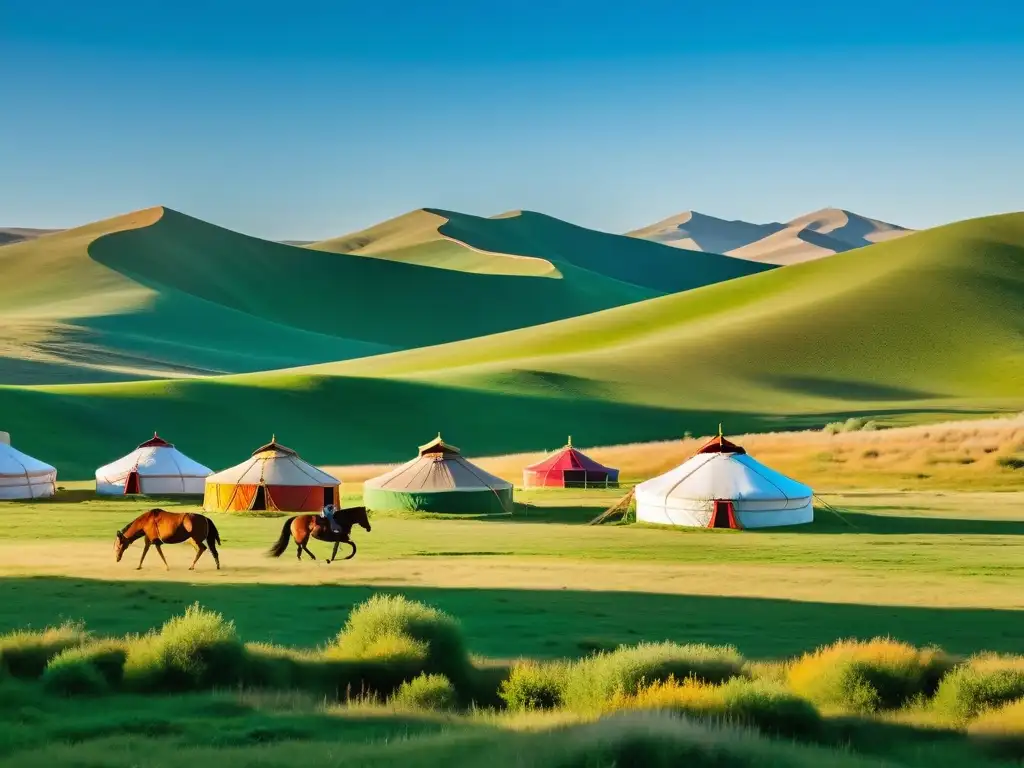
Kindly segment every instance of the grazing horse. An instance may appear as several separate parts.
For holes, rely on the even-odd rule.
[[[285,521],[279,539],[268,552],[269,556],[278,557],[285,551],[291,538],[295,540],[297,547],[297,558],[301,561],[304,550],[315,561],[315,556],[306,545],[311,537],[322,541],[335,543],[331,557],[325,562],[332,563],[337,557],[339,544],[343,542],[349,545],[352,551],[344,560],[354,558],[357,549],[355,544],[350,538],[352,527],[358,525],[370,533],[371,528],[365,506],[337,510],[335,514],[335,521],[342,530],[342,534],[337,534],[332,531],[329,522],[318,514],[307,514],[295,516]]]
[[[199,513],[173,513],[156,508],[144,513],[116,533],[114,548],[116,561],[120,562],[125,551],[131,543],[140,538],[144,538],[144,546],[137,570],[141,570],[145,558],[150,546],[154,546],[169,571],[169,567],[160,545],[180,543],[190,540],[197,552],[189,570],[194,570],[197,561],[208,547],[214,559],[218,570],[220,569],[219,556],[216,545],[220,543],[219,533],[212,520]]]

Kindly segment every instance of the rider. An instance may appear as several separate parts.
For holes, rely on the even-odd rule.
[[[343,533],[342,529],[338,525],[335,519],[336,509],[333,503],[328,503],[322,508],[321,516],[327,520],[333,533],[339,535]]]

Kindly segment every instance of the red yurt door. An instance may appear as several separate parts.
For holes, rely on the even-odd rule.
[[[137,471],[132,470],[126,478],[124,492],[125,495],[134,494],[141,494],[139,475]]]
[[[709,528],[727,528],[738,529],[741,527],[736,519],[733,502],[720,500],[714,502],[714,511],[708,525]]]

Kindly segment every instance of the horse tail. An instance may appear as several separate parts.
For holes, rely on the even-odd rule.
[[[291,535],[291,524],[297,518],[293,516],[285,521],[279,539],[271,548],[267,554],[273,557],[278,557],[284,552],[288,545]]]
[[[212,519],[207,518],[208,524],[208,540],[216,544],[221,544],[221,540],[219,534],[219,532]]]

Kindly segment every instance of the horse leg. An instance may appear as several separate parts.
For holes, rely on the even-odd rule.
[[[300,562],[302,558],[302,548],[303,550],[302,544],[296,542],[297,552],[297,558]]]
[[[196,550],[196,554],[194,559],[189,569],[190,570],[194,570],[197,562],[201,555],[206,551],[207,547],[202,543],[192,539],[194,546]]]
[[[160,541],[155,541],[154,545],[159,555],[165,566],[165,570],[169,570],[169,566],[163,553],[161,543]]]
[[[315,560],[317,559],[314,554],[310,551],[304,542],[301,546],[304,551],[308,554],[311,559]]]
[[[144,560],[146,556],[151,545],[151,544],[147,537],[144,541],[144,544],[142,554],[140,558],[139,564],[136,570],[142,570]]]
[[[331,557],[325,562],[329,563],[333,562],[336,558],[339,546],[339,542],[336,541],[334,544],[333,551]]]
[[[217,569],[220,570],[219,554],[216,547],[216,544],[211,537],[207,542],[208,547],[215,561]]]

